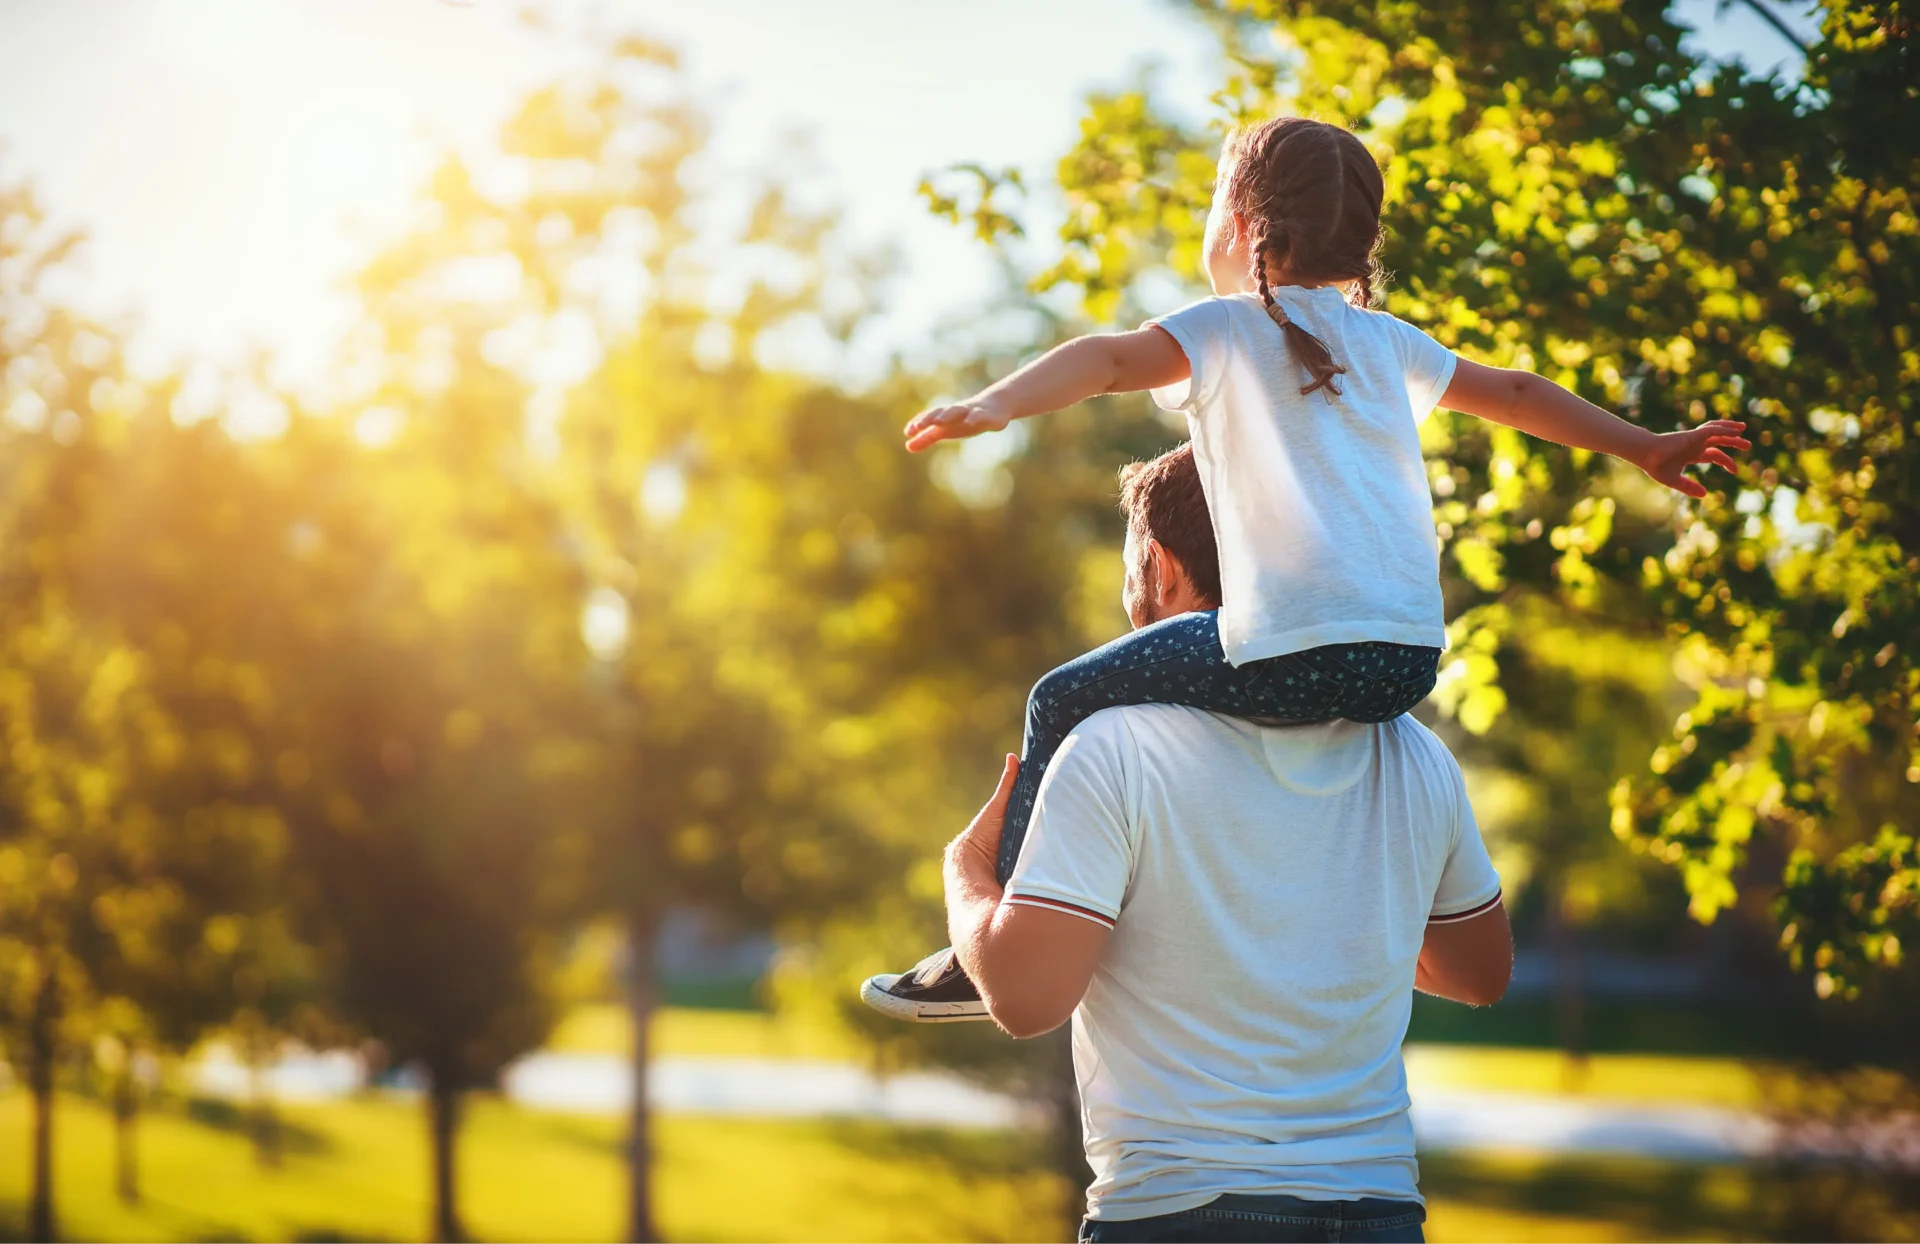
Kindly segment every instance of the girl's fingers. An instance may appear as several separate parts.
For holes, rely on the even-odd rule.
[[[1708,438],[1707,445],[1724,447],[1743,451],[1751,448],[1751,442],[1743,437],[1730,436],[1713,436]]]
[[[1707,494],[1707,488],[1698,481],[1682,474],[1673,486],[1684,494],[1695,499],[1704,498]]]
[[[1737,470],[1737,465],[1726,453],[1719,449],[1709,448],[1702,456],[1702,460],[1722,467],[1730,471]]]
[[[966,408],[958,405],[932,408],[922,412],[909,421],[904,430],[904,434],[911,437],[931,426],[949,423],[956,418],[964,416]]]
[[[965,422],[971,414],[970,408],[965,406],[947,406],[928,410],[915,417],[905,428],[905,435],[913,437],[930,428],[944,426]]]

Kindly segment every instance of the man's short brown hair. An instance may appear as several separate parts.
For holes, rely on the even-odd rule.
[[[1130,464],[1120,471],[1120,507],[1136,540],[1156,539],[1184,568],[1196,592],[1215,608],[1222,598],[1216,539],[1190,442],[1149,461]]]

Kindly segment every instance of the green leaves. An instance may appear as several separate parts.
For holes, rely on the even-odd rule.
[[[1862,980],[1878,970],[1899,967],[1920,936],[1920,854],[1913,837],[1887,825],[1869,842],[1857,844],[1824,861],[1804,848],[1794,853],[1786,865],[1776,911],[1783,923],[1782,944],[1796,968],[1813,968],[1819,996],[1857,997]]]

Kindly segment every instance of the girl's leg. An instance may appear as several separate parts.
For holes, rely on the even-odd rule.
[[[1304,724],[1343,718],[1364,722],[1384,722],[1412,709],[1432,691],[1440,651],[1376,642],[1334,645],[1234,667],[1227,662],[1219,640],[1216,611],[1186,613],[1135,631],[1053,670],[1036,684],[1029,698],[1022,763],[1008,806],[997,863],[998,878],[1004,886],[1016,862],[1047,765],[1068,733],[1083,720],[1104,708],[1151,703],[1184,705],[1234,715]]]
[[[1334,716],[1334,687],[1316,671],[1295,668],[1284,658],[1235,667],[1227,662],[1218,638],[1217,613],[1211,611],[1186,613],[1137,630],[1053,670],[1036,684],[1029,698],[1022,761],[1007,811],[997,863],[998,878],[1004,885],[1015,865],[1047,764],[1071,730],[1093,713],[1109,707],[1155,703],[1187,705],[1240,716],[1271,717],[1300,722],[1326,720]]]
[[[1414,709],[1435,688],[1440,649],[1371,641],[1308,649],[1240,666],[1235,683],[1250,706],[1218,709],[1236,715],[1300,724],[1342,719],[1371,725],[1386,722]],[[1216,703],[1195,701],[1197,707],[1213,709]]]

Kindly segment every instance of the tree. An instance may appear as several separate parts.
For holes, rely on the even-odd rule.
[[[1913,839],[1920,676],[1912,648],[1917,573],[1912,434],[1916,146],[1912,22],[1898,3],[1829,3],[1802,82],[1756,78],[1689,53],[1665,2],[1624,0],[1569,11],[1527,3],[1383,5],[1206,0],[1191,6],[1229,54],[1223,121],[1286,109],[1345,120],[1375,146],[1387,168],[1389,308],[1475,358],[1537,369],[1652,427],[1723,417],[1746,418],[1758,444],[1738,483],[1694,504],[1663,496],[1613,466],[1460,418],[1435,418],[1427,440],[1455,639],[1441,699],[1470,733],[1487,732],[1518,693],[1498,657],[1526,598],[1556,600],[1590,624],[1671,643],[1691,702],[1641,772],[1622,772],[1611,796],[1614,831],[1637,849],[1680,868],[1701,921],[1735,901],[1740,881],[1767,888],[1752,848],[1773,841],[1781,934],[1823,994],[1849,991],[1870,965],[1898,963],[1920,917]],[[1039,282],[1077,286],[1095,316],[1111,315],[1147,275],[1165,270],[1193,281],[1216,138],[1173,121],[1143,89],[1095,98],[1059,176],[1069,202],[1059,260]],[[1010,223],[992,176],[935,204],[995,235]]]
[[[875,796],[860,783],[888,668],[864,669],[876,624],[893,641],[893,594],[913,589],[886,557],[871,458],[877,432],[905,417],[892,401],[860,401],[760,362],[760,346],[782,330],[814,331],[828,351],[863,315],[858,298],[836,307],[827,285],[849,289],[864,269],[835,239],[831,219],[797,210],[781,185],[695,179],[706,130],[670,54],[639,39],[618,39],[591,70],[533,93],[503,129],[489,167],[513,167],[523,190],[484,192],[465,168],[450,162],[428,190],[433,227],[399,240],[369,268],[364,284],[394,375],[411,375],[430,350],[451,351],[465,369],[496,365],[529,385],[536,440],[499,457],[562,513],[551,550],[580,581],[565,602],[585,616],[597,653],[579,666],[573,751],[581,815],[555,839],[572,864],[569,890],[581,916],[612,914],[627,932],[635,1092],[630,1138],[630,1238],[654,1239],[646,1069],[655,933],[670,904],[692,903],[757,924],[807,919],[840,907],[888,872],[894,857],[874,840]],[[588,345],[578,378],[537,383],[539,347],[567,335]],[[483,307],[454,293],[446,275],[488,265],[510,275]],[[738,237],[701,229],[720,201],[744,194],[752,211]],[[642,278],[638,303],[609,305],[597,276],[617,263]],[[902,496],[913,471],[902,463],[888,473],[887,495]],[[731,269],[749,270],[743,298],[724,293]]]
[[[284,520],[271,528],[290,549],[272,586],[276,606],[268,680],[283,701],[288,747],[276,764],[294,858],[305,872],[304,927],[320,949],[324,989],[338,1018],[381,1043],[392,1062],[424,1069],[435,1184],[434,1237],[460,1239],[455,1148],[462,1096],[544,1039],[552,1018],[547,991],[557,932],[546,864],[570,813],[567,756],[582,655],[576,620],[580,590],[545,503],[499,469],[516,437],[520,395],[497,372],[476,361],[455,370],[444,390],[384,394],[409,420],[398,440],[377,455],[346,441],[340,422],[304,418],[275,446],[269,476]]]
[[[259,990],[258,948],[297,958],[273,903],[284,835],[253,778],[261,701],[258,673],[207,642],[187,608],[156,616],[139,590],[147,564],[181,564],[168,522],[181,512],[218,512],[204,498],[228,492],[238,475],[196,480],[210,490],[170,495],[152,485],[192,459],[182,446],[234,446],[214,429],[181,429],[165,416],[168,386],[144,387],[125,375],[116,331],[72,312],[46,291],[79,238],[51,227],[27,186],[0,185],[0,340],[7,378],[6,499],[0,524],[0,645],[8,654],[1,719],[11,743],[0,779],[0,850],[8,893],[0,923],[0,968],[11,985],[11,1014],[37,1107],[33,1231],[53,1235],[51,1136],[55,1070],[61,1053],[88,1035],[113,1039],[120,1050],[112,1094],[118,1134],[118,1191],[128,1201],[139,1196],[133,1142],[136,1046],[181,1051]]]
[[[165,883],[164,902],[98,905],[93,918],[109,935],[106,957],[91,969],[103,995],[103,1031],[121,1048],[112,1093],[121,1139],[121,1195],[136,1200],[131,1139],[137,1092],[133,1074],[136,1051],[182,1054],[211,1030],[236,1024],[256,1042],[264,1020],[294,1027],[308,1012],[314,986],[312,949],[295,932],[288,833],[276,801],[293,770],[283,714],[288,702],[269,681],[263,643],[277,621],[260,603],[279,581],[272,568],[286,559],[284,538],[261,494],[257,458],[212,419],[184,426],[164,413],[178,391],[166,385],[151,405],[118,424],[107,480],[80,533],[74,583],[81,612],[110,623],[141,654],[144,684],[175,743],[165,765],[146,765],[132,779],[147,819],[140,827],[140,869]]]
[[[670,904],[685,903],[798,933],[850,918],[865,929],[861,963],[838,963],[832,994],[851,997],[845,973],[876,969],[914,944],[878,935],[894,917],[866,915],[876,896],[908,889],[903,879],[978,802],[979,760],[1017,741],[1025,689],[1047,666],[1086,644],[1076,620],[1081,555],[1098,534],[1110,534],[1113,453],[1089,463],[1078,442],[1013,463],[1027,483],[1008,495],[992,462],[969,474],[902,454],[896,429],[927,395],[931,379],[897,374],[858,395],[774,362],[798,340],[813,348],[816,375],[866,319],[875,261],[849,246],[830,213],[801,208],[789,184],[731,178],[701,162],[706,126],[668,52],[626,38],[589,68],[532,94],[473,168],[449,162],[427,191],[429,226],[393,244],[363,281],[391,376],[414,376],[436,356],[468,368],[501,367],[529,383],[530,437],[493,460],[552,497],[596,656],[583,671],[577,750],[583,816],[559,840],[581,915],[613,915],[628,933],[636,1092],[630,1135],[630,1237],[653,1239],[645,1069],[655,929]],[[577,377],[541,372],[541,351],[559,340],[574,343]],[[614,267],[640,275],[637,301],[610,300],[603,276]],[[889,913],[911,909],[921,937],[939,936],[925,903],[881,900]],[[456,278],[484,271],[501,275],[482,304]],[[413,399],[383,391],[370,399],[397,410]],[[712,225],[744,206],[738,232]],[[1136,417],[1113,440],[1141,439]]]

